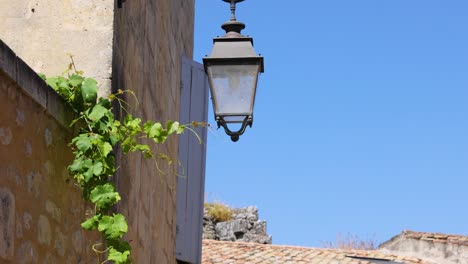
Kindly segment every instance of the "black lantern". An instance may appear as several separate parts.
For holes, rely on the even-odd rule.
[[[222,0],[231,4],[231,9],[232,15],[230,20],[221,26],[226,31],[226,35],[222,37],[218,37],[213,40],[214,44],[211,54],[203,59],[205,70],[208,75],[212,98],[215,117],[218,127],[223,127],[225,131],[231,138],[234,142],[238,141],[239,136],[243,134],[247,126],[252,126],[253,122],[253,112],[258,76],[264,69],[263,57],[256,54],[253,47],[253,38],[241,35],[241,30],[245,28],[245,24],[236,20],[235,15],[235,4],[245,0]],[[241,124],[240,130],[232,131],[228,128],[228,124]]]

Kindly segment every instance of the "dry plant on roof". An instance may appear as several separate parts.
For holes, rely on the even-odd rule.
[[[358,236],[354,235],[348,233],[345,237],[340,234],[338,234],[335,242],[329,242],[329,241],[321,243],[324,248],[331,248],[347,250],[375,250],[376,248],[376,243],[374,239],[372,238],[365,240],[360,239]]]
[[[212,203],[205,203],[204,206],[206,209],[209,215],[217,221],[219,222],[223,222],[228,221],[232,219],[232,213],[233,215],[232,209],[221,203],[216,202]]]

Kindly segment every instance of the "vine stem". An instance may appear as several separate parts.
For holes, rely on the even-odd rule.
[[[72,62],[71,63],[75,72],[77,72],[77,71],[74,60],[73,59],[73,55],[70,55],[70,58]]]
[[[90,127],[90,122],[87,117],[83,114],[81,112],[81,116],[85,119],[85,121],[89,129],[89,132],[93,134],[94,134],[91,125]]]
[[[93,251],[97,253],[102,254],[107,253],[105,252],[109,251],[110,248],[105,248],[107,249],[103,251],[96,249],[96,246],[102,245],[104,243],[96,243],[98,244],[94,244],[92,247]]]
[[[185,129],[187,129],[192,132],[193,132],[193,133],[197,138],[200,144],[203,144],[203,142],[201,138],[194,129],[193,129],[188,126],[186,126]]]

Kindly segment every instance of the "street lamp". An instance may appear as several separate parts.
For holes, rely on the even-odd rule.
[[[231,4],[231,17],[230,21],[223,23],[221,27],[226,31],[226,35],[222,37],[213,38],[214,45],[211,54],[203,59],[205,70],[208,75],[215,117],[218,127],[223,127],[226,133],[235,142],[239,140],[239,136],[243,134],[247,126],[252,126],[253,122],[253,113],[257,82],[259,73],[264,72],[264,68],[263,57],[256,54],[253,47],[253,38],[241,35],[241,30],[245,28],[245,24],[236,20],[235,13],[236,4],[245,0],[222,0]],[[241,124],[240,128],[236,131],[232,131],[228,128],[228,124]]]

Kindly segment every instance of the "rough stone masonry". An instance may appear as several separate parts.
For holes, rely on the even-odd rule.
[[[258,209],[254,206],[250,206],[245,208],[233,209],[232,221],[219,222],[211,216],[209,215],[207,209],[204,210],[203,225],[203,239],[210,239],[224,241],[237,241],[258,243],[265,244],[272,244],[272,236],[266,234],[266,221],[260,220],[258,218]]]

